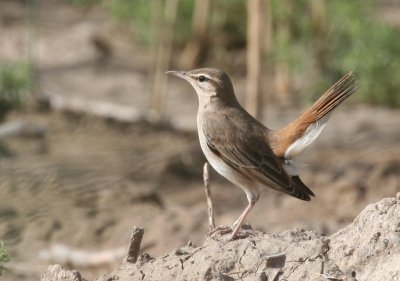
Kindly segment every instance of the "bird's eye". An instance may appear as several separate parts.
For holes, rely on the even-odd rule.
[[[199,82],[203,82],[207,80],[208,79],[204,76],[202,75],[198,77]]]

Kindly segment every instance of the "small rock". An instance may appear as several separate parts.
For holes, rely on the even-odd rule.
[[[64,269],[61,265],[55,264],[57,265],[50,265],[47,270],[47,272],[43,275],[42,275],[40,280],[43,281],[82,281],[81,275],[78,271],[74,270],[73,271]]]
[[[140,255],[137,261],[137,263],[142,264],[146,263],[154,259],[155,258],[152,258],[148,253],[144,253]]]
[[[245,230],[253,230],[252,226],[248,223],[246,223],[242,225],[242,229]]]
[[[345,256],[351,256],[353,254],[354,250],[354,248],[349,248],[349,249],[345,251]]]
[[[180,255],[187,255],[188,253],[188,252],[181,248],[178,248],[173,251],[174,254],[179,256]]]

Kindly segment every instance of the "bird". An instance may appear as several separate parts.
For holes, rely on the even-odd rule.
[[[216,227],[216,231],[231,232],[230,240],[238,239],[249,236],[240,228],[260,197],[260,189],[267,187],[305,201],[310,201],[315,195],[299,177],[299,166],[296,160],[300,153],[317,138],[325,126],[333,110],[346,99],[355,92],[357,79],[353,71],[346,74],[325,92],[315,103],[292,122],[282,128],[274,130],[267,127],[251,115],[241,106],[236,97],[231,79],[224,71],[214,68],[202,68],[189,71],[168,71],[167,73],[183,79],[191,84],[198,96],[197,129],[201,148],[209,164],[221,175],[229,181],[243,190],[248,200],[248,205],[231,227]]]

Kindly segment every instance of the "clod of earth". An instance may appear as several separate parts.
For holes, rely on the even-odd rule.
[[[194,246],[190,243],[182,248],[177,249],[162,257],[152,258],[145,254],[140,255],[135,263],[124,261],[120,267],[109,274],[97,279],[98,281],[115,280],[125,281],[130,280],[245,280],[297,280],[375,280],[400,280],[400,200],[396,198],[386,198],[377,203],[368,205],[350,225],[328,237],[300,229],[291,230],[280,233],[264,233],[256,231],[255,235],[245,239],[227,242],[225,237],[207,238],[203,246],[199,247]],[[69,271],[53,264],[42,277],[40,281],[50,281],[65,280],[76,281],[83,280],[77,271]]]

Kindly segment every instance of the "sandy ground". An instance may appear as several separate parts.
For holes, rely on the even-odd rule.
[[[182,247],[175,249],[164,256],[155,258],[145,254],[137,256],[137,252],[131,251],[127,259],[114,271],[98,278],[97,281],[126,280],[202,280],[207,281],[218,280],[222,281],[281,280],[293,281],[304,280],[317,281],[330,280],[353,281],[382,280],[400,280],[400,272],[397,267],[400,260],[400,238],[399,198],[386,198],[374,204],[368,205],[355,220],[352,224],[330,236],[319,235],[314,232],[298,228],[293,230],[267,234],[252,230],[252,235],[246,238],[228,242],[224,236],[216,235],[207,238],[203,245],[197,246],[190,243]],[[82,277],[78,271],[69,271],[59,265],[51,265],[42,277],[40,281],[81,281]],[[138,235],[134,236],[139,239]]]
[[[146,233],[141,249],[156,257],[192,241],[201,246],[208,230],[206,205],[201,172],[204,161],[194,128],[197,102],[194,92],[186,85],[170,78],[166,117],[186,130],[177,130],[146,124],[126,124],[70,113],[41,110],[33,105],[9,116],[8,121],[22,120],[43,126],[48,131],[43,138],[17,137],[0,141],[0,239],[4,241],[12,257],[2,280],[38,280],[49,264],[60,262],[56,256],[44,258],[51,247],[58,244],[86,251],[110,250],[118,252],[127,245],[133,225],[144,227]],[[300,227],[323,234],[331,234],[351,222],[366,205],[394,195],[400,188],[400,111],[360,106],[350,100],[337,110],[317,142],[305,155],[304,160],[308,165],[303,168],[301,175],[304,181],[316,193],[316,199],[307,203],[265,189],[248,222],[257,230],[274,232]],[[150,78],[147,73],[149,57],[122,39],[129,34],[115,27],[101,11],[82,11],[55,1],[40,1],[37,37],[33,50],[38,67],[38,94],[67,96],[74,95],[88,99],[131,105],[136,108],[147,108],[150,98]],[[24,55],[26,49],[17,47],[28,43],[29,33],[26,29],[26,10],[21,8],[19,1],[4,1],[1,5],[2,22],[0,32],[4,43],[0,49],[0,55],[11,60]],[[216,174],[212,174],[212,188],[218,224],[231,224],[247,204],[244,194]],[[264,123],[273,128],[283,125],[301,112],[301,108],[283,110],[269,105],[265,108]],[[92,35],[115,33],[113,48],[115,55],[106,62],[91,42]],[[67,263],[63,266],[78,268],[86,278],[91,279],[119,265],[122,257],[117,257],[113,263],[94,267],[81,267]],[[243,92],[244,80],[233,76],[238,93]]]

